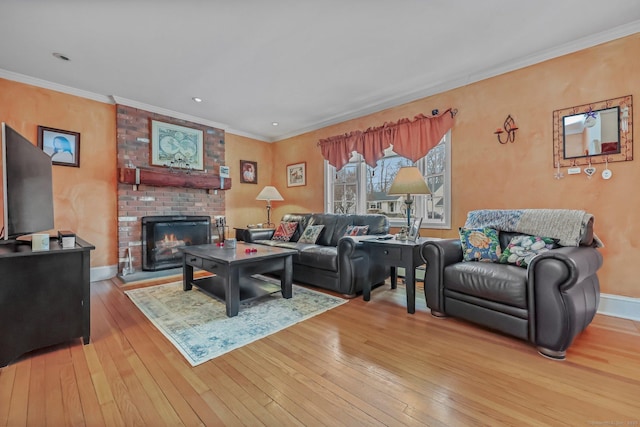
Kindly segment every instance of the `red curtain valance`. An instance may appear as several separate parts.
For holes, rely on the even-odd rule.
[[[347,164],[354,151],[360,153],[364,158],[367,165],[374,167],[379,159],[384,156],[384,150],[392,145],[394,152],[415,162],[426,155],[442,138],[453,127],[453,119],[458,110],[449,109],[440,115],[428,117],[421,114],[415,117],[413,121],[405,118],[393,123],[385,123],[381,126],[369,128],[364,131],[355,131],[345,134],[322,139],[318,142],[323,156],[328,162],[339,170]]]

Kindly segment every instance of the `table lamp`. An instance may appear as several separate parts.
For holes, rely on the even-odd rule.
[[[401,167],[396,176],[388,192],[389,195],[395,195],[406,194],[405,204],[407,215],[407,227],[411,226],[410,216],[412,201],[411,194],[431,194],[429,189],[422,174],[418,168],[414,166],[408,166],[406,167]]]
[[[271,208],[271,200],[280,201],[284,200],[278,191],[274,186],[265,186],[255,199],[258,200],[267,200],[267,219],[266,228],[276,225],[271,222],[270,218]]]

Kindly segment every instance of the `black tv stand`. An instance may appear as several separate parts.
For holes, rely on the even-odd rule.
[[[75,248],[62,248],[57,239],[51,239],[49,251],[32,251],[29,242],[11,240],[0,242],[0,367],[4,367],[23,354],[33,350],[57,344],[81,337],[86,345],[90,340],[90,251],[96,247],[77,237]]]

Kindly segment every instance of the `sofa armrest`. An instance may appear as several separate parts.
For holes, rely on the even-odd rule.
[[[386,277],[385,272],[389,269],[382,266],[376,266],[370,265],[369,256],[361,237],[344,236],[339,239],[337,247],[337,261],[341,292],[346,295],[354,295],[363,290],[367,283],[370,287],[372,279],[376,283],[383,281]],[[376,236],[368,236],[373,239]]]
[[[444,313],[444,268],[449,265],[462,261],[463,257],[460,239],[445,239],[441,240],[426,241],[421,248],[421,255],[426,264],[424,287],[424,291],[427,304],[434,314],[439,314]]]
[[[270,240],[274,234],[276,230],[258,229],[246,229],[244,233],[245,242],[252,243],[258,240]]]
[[[570,346],[574,339],[593,319],[598,307],[600,295],[599,281],[596,273],[602,265],[603,257],[596,248],[580,246],[578,247],[562,247],[545,252],[533,258],[528,268],[528,290],[529,310],[531,318],[529,329],[530,340],[539,346],[557,351],[563,351]]]

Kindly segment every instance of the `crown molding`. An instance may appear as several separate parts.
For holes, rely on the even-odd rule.
[[[229,127],[228,125],[202,118],[151,105],[121,97],[116,95],[111,95],[111,97],[116,104],[125,105],[131,107],[179,119],[199,124],[224,130],[226,132]]]
[[[395,97],[335,116],[289,133],[276,137],[273,141],[279,141],[349,120],[361,117],[431,96],[526,67],[614,40],[640,32],[640,19],[625,25],[617,27],[541,51],[479,71],[469,74],[463,74],[455,75],[451,78],[428,86],[406,92]]]
[[[0,68],[0,77],[9,80],[80,97],[108,104],[120,104],[192,122],[208,126],[225,130],[225,132],[265,142],[273,142],[273,139],[239,130],[229,128],[228,125],[158,107],[114,95],[108,96],[86,91],[68,86],[59,84],[6,70]]]
[[[275,141],[273,138],[269,138],[264,136],[238,130],[230,128],[225,131],[227,133],[252,139],[257,140],[262,142],[271,143]]]
[[[326,119],[285,134],[271,138],[235,129],[230,129],[228,125],[127,99],[114,95],[103,95],[0,69],[0,77],[27,84],[110,104],[116,103],[204,125],[221,129],[228,133],[270,143],[283,140],[343,122],[361,117],[454,89],[555,58],[640,32],[640,19],[627,24],[620,26],[541,51],[473,73],[455,75],[445,81],[441,81],[431,85],[411,90],[381,102],[372,102],[367,106],[349,111]]]
[[[4,79],[15,81],[26,84],[76,96],[93,100],[104,103],[113,104],[113,102],[109,96],[99,94],[59,84],[10,71],[4,69],[0,69],[0,78],[6,78]]]

